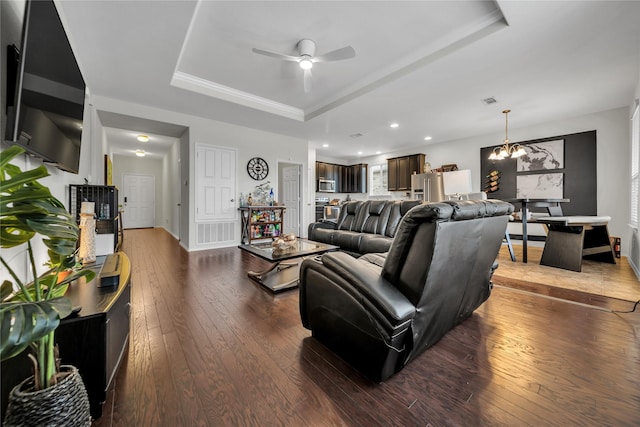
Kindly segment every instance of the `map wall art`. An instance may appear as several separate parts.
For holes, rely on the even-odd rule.
[[[527,154],[517,158],[517,172],[523,172],[545,170],[564,169],[564,140],[554,140],[523,145]]]
[[[546,174],[518,175],[516,181],[516,198],[529,198],[538,199],[542,198],[547,199],[559,199],[563,198],[563,183],[564,173],[550,173]]]

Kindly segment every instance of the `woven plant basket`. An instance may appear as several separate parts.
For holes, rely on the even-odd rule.
[[[67,427],[84,426],[90,426],[91,421],[89,401],[84,384],[77,368],[70,366],[61,366],[61,372],[68,374],[54,386],[38,391],[33,392],[33,376],[27,379],[12,389],[9,397],[4,426],[63,426]]]

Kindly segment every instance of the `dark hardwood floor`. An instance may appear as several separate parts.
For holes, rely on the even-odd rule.
[[[491,297],[469,318],[395,376],[381,384],[371,383],[318,343],[300,323],[296,290],[273,296],[246,277],[246,271],[263,269],[267,263],[235,248],[186,253],[164,229],[126,230],[123,249],[132,261],[132,322],[129,348],[104,407],[104,413],[94,426],[364,426],[587,425],[640,426],[640,309],[630,314],[614,313],[518,289],[496,286]]]

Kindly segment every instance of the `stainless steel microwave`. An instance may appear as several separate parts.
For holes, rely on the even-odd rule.
[[[318,192],[336,192],[336,182],[333,180],[319,179],[318,184]]]

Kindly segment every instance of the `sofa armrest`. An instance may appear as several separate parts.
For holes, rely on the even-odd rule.
[[[362,262],[344,253],[339,252],[325,253],[322,257],[323,264],[351,285],[358,295],[363,297],[380,312],[384,313],[387,318],[397,325],[415,317],[415,308],[406,297],[385,279],[381,276],[378,268],[369,268]]]
[[[308,234],[311,235],[313,230],[321,228],[326,229],[336,230],[338,225],[334,222],[328,221],[320,221],[318,222],[314,222],[309,224],[308,230]]]

